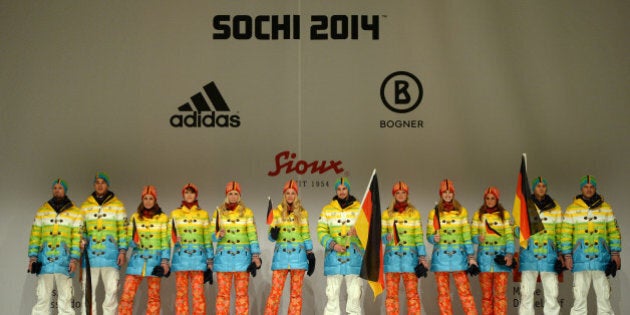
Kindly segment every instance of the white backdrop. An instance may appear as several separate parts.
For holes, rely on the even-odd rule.
[[[160,1],[144,2],[0,1],[0,175],[0,250],[4,255],[0,286],[2,314],[28,314],[35,301],[35,277],[26,275],[28,234],[36,209],[50,197],[50,182],[60,176],[69,181],[69,196],[79,204],[91,191],[93,173],[100,169],[110,174],[113,190],[126,204],[129,215],[136,209],[142,185],[156,184],[160,204],[167,213],[179,205],[181,186],[191,181],[201,188],[200,205],[210,211],[222,201],[225,182],[235,179],[242,183],[244,201],[255,210],[264,262],[262,273],[250,282],[251,308],[254,314],[261,314],[270,287],[272,245],[265,236],[266,195],[279,202],[282,184],[290,178],[302,180],[301,199],[309,211],[313,238],[319,210],[333,195],[332,183],[341,175],[350,177],[352,193],[360,199],[372,168],[378,169],[383,208],[389,203],[391,184],[404,179],[411,186],[410,197],[425,219],[437,198],[438,182],[447,177],[456,181],[457,197],[472,213],[481,205],[483,189],[494,184],[502,191],[502,204],[511,209],[521,152],[528,152],[530,177],[541,175],[549,179],[550,194],[565,208],[579,191],[579,178],[588,172],[599,179],[599,191],[613,205],[625,239],[630,216],[624,211],[630,200],[627,194],[630,80],[629,3],[620,1],[562,1],[539,3],[515,1],[252,1],[211,1]],[[420,105],[409,113],[388,111],[379,94],[384,78],[397,71],[407,71],[419,78],[424,92]],[[321,314],[324,304],[323,247],[315,245],[319,268],[304,284],[304,314]],[[210,107],[200,115],[215,115],[215,127],[171,127],[172,115],[191,115],[182,108],[199,109],[190,99],[198,92]],[[277,176],[267,174],[276,169],[276,156],[286,150],[296,154],[292,164],[334,161],[339,170],[300,174],[283,168]],[[300,20],[290,25],[290,39],[258,40],[254,35],[272,34],[272,15]],[[612,281],[614,311],[630,308],[619,293],[630,288],[625,266]],[[434,277],[420,280],[424,312],[434,315],[437,311]],[[174,278],[163,281],[163,314],[172,314],[174,309]],[[383,296],[373,301],[366,285],[364,306],[366,314],[384,314]],[[229,109],[221,112],[203,87],[213,81]],[[572,304],[571,278],[569,274],[560,286],[564,315]],[[310,29],[324,25],[322,21],[331,22],[320,32],[330,39],[314,40]],[[368,26],[359,24],[353,40],[352,16],[367,16]],[[216,287],[207,287],[209,313],[213,313]],[[142,312],[147,290],[141,287],[136,304],[137,313]],[[510,314],[516,314],[517,295],[510,283]],[[412,123],[414,127],[382,128],[381,124]],[[479,309],[480,297],[478,279],[471,280]],[[223,34],[227,24],[231,31],[228,39],[218,39],[212,34]],[[396,95],[388,84],[385,97],[391,104]],[[229,22],[214,24],[214,18],[227,15]],[[417,97],[417,87],[410,85],[410,97]],[[287,312],[287,293],[280,311]],[[624,267],[630,257],[622,252]],[[230,120],[232,127],[218,127]],[[594,313],[594,298],[588,308]]]

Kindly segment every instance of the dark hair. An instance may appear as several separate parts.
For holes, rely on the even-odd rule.
[[[142,220],[143,218],[142,212],[145,210],[153,210],[154,214],[154,216],[162,213],[162,211],[160,207],[157,202],[156,200],[156,202],[152,209],[146,209],[144,206],[142,200],[137,208],[137,212],[140,219]]]
[[[504,216],[505,209],[502,205],[501,203],[497,202],[496,209],[498,210],[501,220],[504,220],[505,218],[505,214]],[[489,213],[489,209],[485,203],[485,200],[484,202],[480,208],[479,209],[480,218],[483,217],[484,214]]]

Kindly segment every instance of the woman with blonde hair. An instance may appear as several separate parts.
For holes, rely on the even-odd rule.
[[[296,181],[291,180],[283,186],[283,198],[281,204],[269,214],[268,221],[270,225],[269,234],[269,240],[276,243],[271,268],[273,272],[271,290],[266,304],[265,315],[277,315],[280,304],[280,300],[288,274],[291,274],[291,282],[290,303],[287,314],[301,314],[302,306],[302,291],[304,275],[307,270],[309,276],[313,273],[315,265],[315,257],[312,251],[313,247],[308,222],[308,212],[302,206],[298,194],[298,186]]]
[[[407,296],[407,314],[421,314],[421,304],[418,292],[418,278],[422,276],[426,277],[426,272],[428,267],[422,229],[421,218],[419,211],[409,203],[408,196],[409,189],[406,183],[399,181],[392,188],[393,199],[389,207],[382,215],[382,241],[386,246],[384,254],[384,269],[387,293],[385,303],[387,315],[400,314],[399,303],[399,284],[402,277]]]
[[[457,289],[465,314],[470,315],[476,315],[477,311],[473,297],[470,290],[470,286],[466,271],[478,269],[471,238],[471,234],[467,210],[454,198],[455,192],[452,180],[445,179],[441,182],[439,192],[440,200],[433,210],[429,211],[427,229],[427,240],[434,245],[431,263],[431,269],[435,274],[437,284],[440,315],[453,315],[450,294],[450,284],[449,275],[453,275]],[[477,274],[476,270],[472,275]]]
[[[230,181],[226,186],[225,191],[226,197],[223,203],[217,207],[212,217],[212,224],[214,228],[213,240],[217,242],[214,264],[214,270],[217,274],[218,292],[216,302],[216,314],[221,315],[230,313],[230,296],[232,281],[234,279],[236,298],[235,305],[237,314],[249,314],[249,298],[248,294],[249,272],[255,277],[256,271],[261,266],[260,251],[253,211],[245,206],[241,198],[241,187],[238,182]]]

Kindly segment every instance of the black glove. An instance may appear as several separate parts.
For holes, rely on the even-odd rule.
[[[567,268],[563,266],[562,262],[560,260],[556,260],[554,264],[554,270],[558,275],[562,274],[564,270],[567,270]]]
[[[471,264],[465,272],[472,276],[476,276],[480,274],[480,270],[478,266],[473,264]]]
[[[41,271],[43,265],[42,262],[38,261],[34,262],[33,262],[31,266],[31,270],[30,273],[33,274],[39,274]]]
[[[607,276],[612,275],[613,279],[616,275],[617,270],[617,266],[615,262],[611,260],[607,265],[606,267],[605,274]]]
[[[277,227],[277,226],[270,229],[270,236],[274,241],[278,239],[279,234],[280,230],[280,227]]]
[[[428,270],[423,264],[419,263],[414,269],[415,275],[418,277],[416,278],[424,277],[426,278],[428,274]]]
[[[308,266],[307,275],[310,276],[314,273],[316,263],[316,259],[314,253],[310,252],[311,253],[307,253]]]
[[[506,266],[506,265],[507,262],[504,255],[496,255],[494,259],[495,263],[502,266]],[[515,264],[514,259],[512,263],[510,266],[507,266],[508,267],[512,269],[514,269],[516,266],[516,262]]]
[[[262,258],[259,258],[261,263],[261,265],[257,267],[255,263],[252,261],[248,267],[247,270],[252,276],[253,277],[255,277],[257,272],[256,270],[261,268],[262,264]]]
[[[204,283],[209,282],[210,285],[214,284],[213,283],[213,272],[211,268],[209,268],[205,271],[204,272]]]
[[[151,273],[152,276],[163,277],[164,277],[168,278],[170,275],[170,269],[169,272],[165,274],[164,272],[164,268],[160,265],[155,267],[154,267]]]

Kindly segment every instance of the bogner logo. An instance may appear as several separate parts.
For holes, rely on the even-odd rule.
[[[231,127],[235,128],[240,126],[240,116],[238,114],[230,114],[230,109],[218,89],[214,82],[211,82],[204,86],[203,89],[214,107],[215,111],[212,110],[201,92],[194,94],[191,98],[194,108],[188,102],[178,107],[178,111],[187,114],[176,114],[170,117],[170,122],[171,126],[176,127],[206,127],[210,128],[215,127]]]
[[[342,165],[342,161],[338,160],[322,161],[317,160],[310,162],[303,160],[294,161],[298,154],[288,151],[283,151],[277,154],[275,158],[275,170],[268,172],[268,175],[273,177],[278,175],[284,168],[286,174],[293,172],[302,175],[309,171],[311,175],[317,173],[322,174],[331,170],[338,174],[344,171]]]

